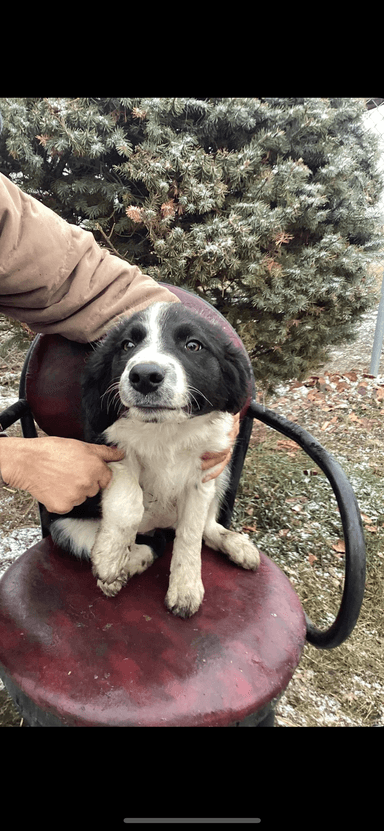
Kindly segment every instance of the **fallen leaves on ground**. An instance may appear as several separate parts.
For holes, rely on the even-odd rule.
[[[275,395],[268,403],[269,407],[285,415],[288,419],[300,424],[310,431],[312,426],[322,433],[328,434],[338,431],[341,422],[345,428],[371,430],[384,423],[384,379],[351,369],[353,370],[342,373],[324,373],[324,375],[312,375],[302,381],[295,381],[285,386],[280,386]],[[276,449],[294,454],[298,446],[288,439],[280,439],[276,444]],[[255,420],[253,440],[263,440],[265,434]]]

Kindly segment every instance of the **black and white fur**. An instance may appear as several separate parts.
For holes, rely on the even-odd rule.
[[[228,466],[217,478],[204,483],[200,457],[207,451],[219,451],[230,447],[229,436],[233,422],[231,414],[239,411],[245,402],[249,379],[247,360],[218,327],[180,304],[156,303],[142,311],[121,319],[96,347],[88,360],[83,381],[83,402],[86,441],[117,445],[125,450],[124,460],[109,464],[113,474],[111,482],[97,497],[91,498],[65,516],[52,522],[51,533],[56,542],[76,555],[90,557],[98,585],[106,595],[114,597],[132,575],[142,573],[156,559],[153,546],[141,543],[137,534],[148,534],[155,529],[172,528],[176,530],[171,565],[169,586],[165,601],[169,611],[186,618],[199,610],[205,591],[201,579],[201,544],[203,538],[207,545],[225,554],[243,568],[257,570],[260,555],[247,536],[226,529],[215,520],[229,479]]]

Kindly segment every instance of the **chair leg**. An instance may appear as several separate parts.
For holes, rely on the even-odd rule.
[[[275,715],[274,710],[271,710],[268,715],[259,722],[256,726],[259,727],[274,727],[275,719]]]
[[[274,727],[275,717],[275,706],[277,699],[273,699],[270,703],[260,710],[248,716],[241,721],[233,723],[227,726],[234,727]]]

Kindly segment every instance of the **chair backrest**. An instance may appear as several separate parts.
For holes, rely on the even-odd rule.
[[[47,434],[84,440],[81,415],[81,376],[92,348],[90,344],[84,344],[69,340],[59,335],[37,335],[28,353],[20,386],[20,397],[27,399],[34,418],[39,427]],[[184,289],[161,283],[178,297],[183,304],[220,327],[237,347],[245,353],[250,366],[250,379],[247,401],[240,416],[245,415],[254,392],[254,385],[252,369],[247,353],[241,340],[233,328],[219,312],[203,299]]]

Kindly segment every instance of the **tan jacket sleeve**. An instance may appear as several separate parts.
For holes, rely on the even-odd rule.
[[[71,340],[86,342],[99,338],[110,326],[111,322],[124,312],[133,313],[156,301],[178,302],[176,297],[149,277],[142,274],[139,268],[128,264],[99,246],[91,233],[68,223],[34,198],[25,193],[0,173],[0,313],[26,323],[34,331],[40,333],[58,333]]]

